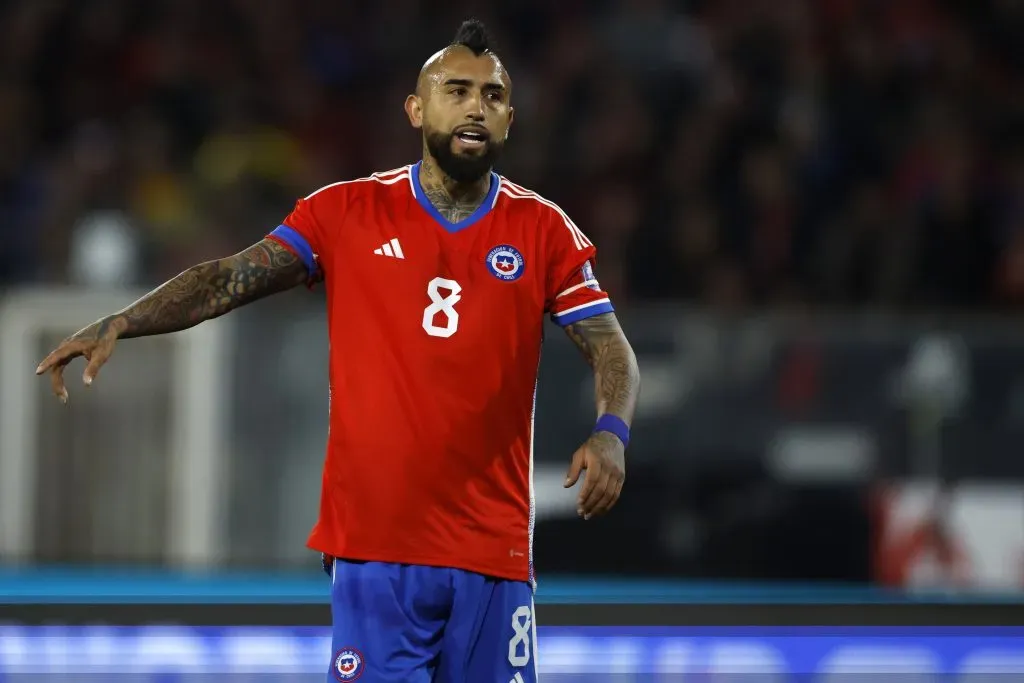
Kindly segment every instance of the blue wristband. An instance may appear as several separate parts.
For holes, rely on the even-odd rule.
[[[621,440],[624,446],[628,446],[630,435],[630,427],[620,418],[611,414],[604,414],[598,419],[593,432],[604,431],[613,434]]]

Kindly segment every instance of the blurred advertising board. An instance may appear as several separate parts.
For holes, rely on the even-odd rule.
[[[829,682],[862,680],[925,681],[991,681],[993,675],[1024,676],[1024,629],[1016,628],[743,628],[601,628],[541,627],[538,636],[538,669],[542,680],[591,682],[662,681],[712,683],[716,681]],[[329,629],[302,627],[43,627],[1,626],[0,631],[0,683],[28,681],[122,681],[162,683],[209,681],[323,683],[331,653]]]
[[[1024,587],[1024,487],[1009,484],[967,483],[948,485],[927,481],[911,481],[880,486],[875,497],[875,540],[874,563],[875,578],[879,583],[908,590],[999,591],[1017,591]]]

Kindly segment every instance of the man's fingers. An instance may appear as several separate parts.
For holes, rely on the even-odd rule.
[[[583,448],[579,448],[573,455],[564,485],[565,488],[569,488],[576,484],[579,479],[581,473],[585,466],[585,452]]]
[[[578,513],[584,516],[590,511],[600,494],[600,488],[608,475],[597,458],[592,462],[588,463],[585,480],[578,497]]]
[[[609,476],[606,486],[604,488],[604,493],[598,501],[590,515],[591,517],[604,515],[614,506],[618,499],[622,484],[620,479],[614,476]]]
[[[615,505],[621,492],[624,476],[613,467],[603,467],[601,476],[587,499],[581,498],[579,509],[585,520],[605,514]],[[588,471],[588,480],[591,475]]]
[[[610,509],[614,496],[614,492],[616,487],[614,479],[610,475],[605,477],[604,481],[594,497],[594,503],[592,507],[588,512],[586,519],[603,515]]]
[[[65,341],[47,356],[36,368],[37,375],[49,372],[52,391],[63,403],[67,403],[68,395],[63,376],[65,368],[71,361],[79,356],[85,356],[89,362],[86,371],[86,385],[90,384],[100,367],[110,355],[110,349],[97,348],[93,350],[88,342],[79,341]]]
[[[66,404],[68,400],[68,395],[63,378],[63,373],[66,363],[62,363],[53,366],[50,372],[51,387],[53,392],[61,402]]]
[[[608,471],[606,469],[587,501],[583,503],[584,515],[584,519],[588,519],[603,514],[604,510],[604,506],[614,490],[614,481]]]
[[[36,368],[36,374],[40,375],[53,368],[59,365],[64,365],[81,353],[78,345],[70,343],[61,344],[61,345],[47,356]]]
[[[105,348],[101,347],[92,352],[88,357],[88,363],[83,375],[83,381],[87,386],[91,384],[97,375],[99,370],[109,357],[111,352],[110,348]]]
[[[53,365],[57,351],[52,352],[45,358],[40,362],[35,371],[36,375],[40,375],[46,372]]]

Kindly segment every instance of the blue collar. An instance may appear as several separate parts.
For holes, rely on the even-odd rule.
[[[437,210],[424,193],[419,177],[422,160],[411,167],[410,172],[416,199],[433,219],[449,232],[454,233],[471,226],[484,217],[492,208],[499,188],[500,182],[498,175],[492,170],[491,175],[490,187],[486,196],[480,206],[468,217],[456,223],[450,222]]]

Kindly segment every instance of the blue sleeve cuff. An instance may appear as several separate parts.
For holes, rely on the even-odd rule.
[[[311,276],[317,272],[318,268],[312,249],[308,242],[302,235],[292,228],[282,224],[273,230],[270,235],[293,248],[305,265],[308,271]]]
[[[563,327],[580,321],[593,316],[606,313],[614,312],[614,306],[607,300],[603,300],[572,308],[560,314],[553,314],[551,317],[552,321]]]

